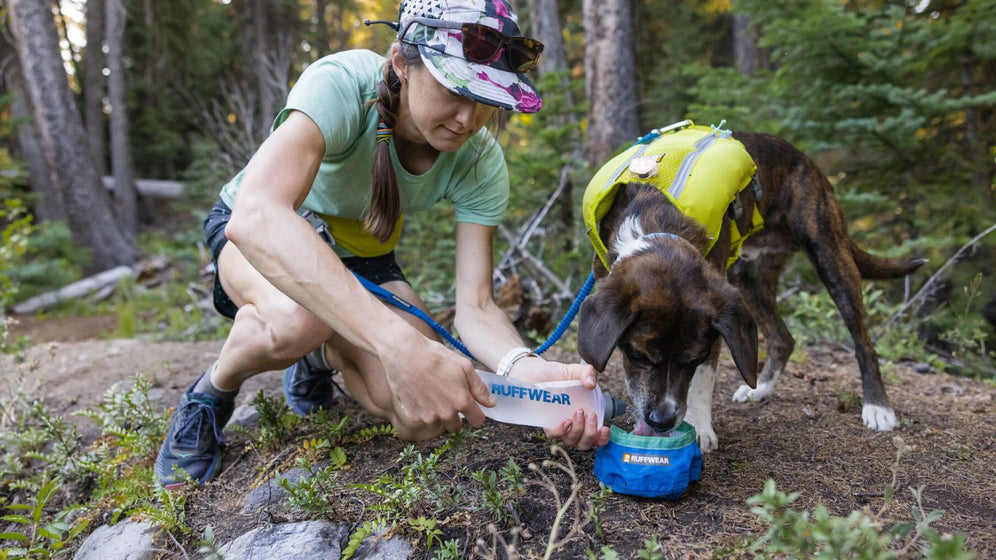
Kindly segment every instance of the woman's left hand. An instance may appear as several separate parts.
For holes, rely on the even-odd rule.
[[[594,389],[597,381],[597,373],[592,365],[586,364],[567,364],[556,362],[549,362],[540,358],[527,358],[517,361],[509,376],[533,383],[570,380],[580,380],[587,389]],[[577,409],[572,416],[564,419],[558,425],[546,428],[545,432],[548,437],[559,438],[567,445],[576,447],[581,450],[587,450],[609,443],[610,431],[607,426],[598,427],[598,420],[595,411],[587,411],[583,409]]]

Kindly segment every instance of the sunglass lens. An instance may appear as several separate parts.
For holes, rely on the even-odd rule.
[[[467,60],[478,63],[487,63],[492,61],[502,45],[502,37],[501,33],[490,27],[478,24],[467,24],[462,27],[463,39],[462,43],[464,55]]]
[[[534,68],[543,49],[542,43],[533,39],[517,37],[509,40],[506,47],[506,51],[510,65],[518,72],[528,72]]]

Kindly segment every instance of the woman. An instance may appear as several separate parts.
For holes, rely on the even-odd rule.
[[[577,378],[594,388],[596,371],[589,365],[550,363],[527,351],[512,324],[492,299],[492,239],[508,200],[508,177],[501,151],[485,127],[498,108],[530,112],[540,109],[541,100],[525,73],[534,66],[543,45],[522,36],[506,0],[404,0],[397,23],[386,22],[400,32],[386,59],[370,51],[349,51],[329,56],[309,66],[295,85],[269,136],[243,171],[222,188],[220,199],[205,221],[205,233],[216,263],[215,306],[235,320],[217,361],[183,394],[154,468],[163,487],[181,486],[187,477],[206,483],[220,466],[222,434],[241,383],[260,372],[286,368],[284,389],[293,410],[302,414],[332,406],[332,372],[340,371],[350,393],[362,406],[393,423],[400,438],[418,441],[461,429],[463,418],[476,427],[486,420],[478,405],[493,406],[495,402],[468,359],[444,346],[434,331],[416,318],[379,302],[353,277],[356,272],[423,310],[426,306],[407,282],[394,257],[404,213],[426,209],[443,198],[453,202],[456,219],[456,329],[476,360],[498,372],[535,382]],[[596,414],[580,410],[546,432],[584,450],[608,442],[608,428],[596,426]]]

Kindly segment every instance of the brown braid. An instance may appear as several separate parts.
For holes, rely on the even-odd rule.
[[[390,57],[384,67],[384,79],[376,86],[377,98],[375,103],[380,119],[371,174],[371,193],[369,209],[364,222],[366,231],[383,243],[389,239],[401,214],[400,194],[396,176],[391,162],[389,142],[394,129],[400,99],[401,81],[393,67]],[[399,51],[407,68],[422,63],[417,47],[406,43],[398,43]]]

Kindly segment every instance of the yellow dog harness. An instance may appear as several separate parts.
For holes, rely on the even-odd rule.
[[[756,165],[742,144],[733,138],[731,132],[712,127],[698,126],[687,120],[653,132],[637,141],[634,145],[605,164],[590,181],[583,196],[582,211],[587,233],[596,252],[606,269],[612,269],[607,257],[608,251],[598,232],[598,224],[611,207],[619,187],[629,182],[643,182],[655,186],[685,215],[692,218],[705,228],[709,241],[705,254],[711,250],[720,233],[727,210],[738,205],[737,195],[751,183],[756,171]],[[741,233],[735,223],[731,224],[731,255],[727,267],[738,258],[743,241],[750,235],[763,227],[763,220],[755,203],[749,232]]]

